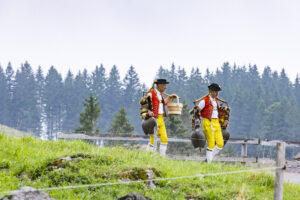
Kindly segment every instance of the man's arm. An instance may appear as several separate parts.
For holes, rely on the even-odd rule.
[[[172,95],[167,95],[169,96],[165,99],[164,104],[168,104],[169,103],[171,99],[176,98],[180,98],[175,94],[170,94]]]

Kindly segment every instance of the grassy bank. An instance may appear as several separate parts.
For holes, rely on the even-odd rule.
[[[21,186],[31,186],[35,188],[44,188],[86,184],[120,182],[120,180],[137,180],[146,178],[145,170],[152,169],[155,173],[155,178],[177,177],[230,171],[241,170],[246,170],[244,166],[237,164],[227,164],[219,163],[207,164],[202,162],[188,161],[177,161],[164,158],[155,153],[145,152],[134,150],[127,150],[121,147],[111,148],[99,148],[81,141],[62,141],[54,142],[37,140],[31,137],[17,138],[0,134],[0,191],[14,190]],[[216,199],[273,199],[274,185],[274,178],[270,173],[256,172],[217,176],[208,176],[200,180],[199,178],[190,178],[174,180],[156,181],[156,189],[150,189],[147,183],[112,185],[97,187],[91,187],[72,189],[45,191],[53,197],[57,199],[115,199],[133,191],[140,193],[153,199],[197,199],[201,200]],[[300,193],[300,186],[289,184],[284,184],[284,199],[299,199]],[[71,160],[63,161],[57,159],[70,156]]]
[[[33,134],[31,133],[24,132],[13,128],[11,128],[10,127],[0,124],[0,133],[3,133],[7,135],[12,136],[18,137],[29,136]]]

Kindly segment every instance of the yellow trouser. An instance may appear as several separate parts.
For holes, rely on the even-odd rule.
[[[158,131],[157,133],[161,140],[161,144],[166,144],[168,143],[168,139],[166,130],[165,125],[163,118],[163,115],[158,115],[157,119],[158,127]],[[154,137],[152,134],[150,137],[150,144],[154,145]]]
[[[212,149],[214,149],[215,145],[216,144],[219,149],[220,147],[220,149],[224,146],[223,135],[222,137],[221,127],[219,121],[219,119],[214,119],[208,120],[210,119],[203,118],[203,131],[206,137],[208,144],[207,148]]]

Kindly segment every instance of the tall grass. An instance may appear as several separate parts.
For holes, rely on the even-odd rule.
[[[207,164],[203,162],[189,161],[178,161],[165,158],[155,153],[138,151],[139,150],[128,150],[121,147],[108,148],[108,147],[100,148],[81,141],[44,141],[29,137],[16,138],[0,134],[0,191],[14,190],[21,186],[31,186],[35,188],[43,188],[90,184],[103,183],[119,182],[123,180],[134,180],[145,179],[145,169],[151,169],[154,171],[156,178],[178,177],[185,176],[241,170],[246,170],[245,166],[238,164],[227,164],[215,162],[211,164]],[[274,178],[272,174],[259,171],[238,174],[215,176],[208,176],[201,179],[197,178],[190,178],[174,180],[155,181],[156,188],[151,190],[146,182],[139,183],[108,186],[79,188],[75,189],[55,190],[47,191],[51,196],[57,199],[115,199],[124,195],[130,192],[137,192],[154,199],[249,199],[273,199],[274,185]],[[300,186],[285,183],[284,187],[285,191],[284,196],[285,199],[299,199],[300,193]],[[57,159],[68,156],[74,156],[72,160],[61,162]],[[0,196],[4,196],[3,192]]]

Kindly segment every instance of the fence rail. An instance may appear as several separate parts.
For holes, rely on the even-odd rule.
[[[108,140],[129,141],[149,141],[149,136],[142,135],[138,135],[114,134],[107,134],[91,135],[72,133],[64,133],[61,132],[57,133],[57,139],[75,139],[96,140]],[[281,142],[278,140],[261,140],[257,138],[230,138],[227,143],[236,144],[251,144],[255,145],[272,146],[276,146],[278,142]],[[168,140],[170,142],[191,142],[191,138],[187,137],[180,138],[174,137],[169,137]],[[286,143],[286,147],[300,147],[300,142],[284,141]]]

